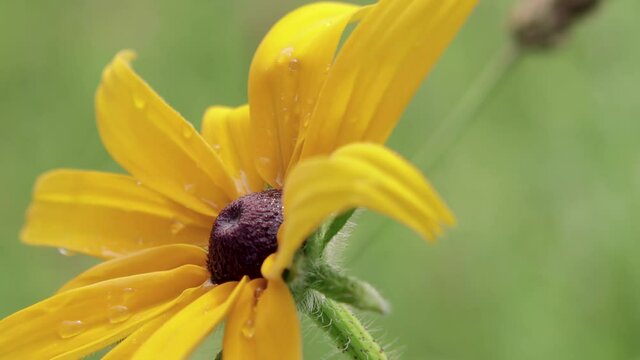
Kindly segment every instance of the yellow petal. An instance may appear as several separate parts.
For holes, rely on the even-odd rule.
[[[256,343],[258,340],[255,335],[256,328],[255,325],[255,311],[259,296],[266,287],[266,281],[263,279],[256,279],[249,282],[240,293],[228,315],[223,338],[223,360],[253,359],[260,359],[260,355]]]
[[[250,139],[250,117],[248,105],[235,108],[216,106],[210,107],[205,113],[202,124],[202,135],[220,157],[229,170],[235,182],[238,193],[242,195],[253,192],[258,192],[264,189],[265,184],[257,172],[254,162],[254,151]]]
[[[251,65],[249,79],[249,98],[253,136],[255,147],[258,171],[267,182],[274,187],[280,188],[301,127],[308,119],[316,102],[316,98],[325,79],[343,30],[359,8],[352,5],[326,2],[304,6],[292,12],[279,21],[266,36],[258,48]]]
[[[299,322],[295,303],[286,284],[281,279],[275,279],[268,282],[267,288],[259,299],[257,305],[255,313],[255,338],[259,359],[264,360],[293,360],[302,359],[301,338]]]
[[[194,301],[210,290],[210,285],[203,286],[185,291],[170,309],[152,319],[128,336],[104,356],[101,360],[110,360],[131,359],[145,341],[149,338],[168,320],[180,311],[187,305]]]
[[[278,278],[282,270],[289,265],[293,255],[306,238],[330,216],[357,207],[364,207],[384,214],[410,227],[427,239],[433,238],[441,232],[441,223],[453,223],[454,219],[452,215],[426,180],[419,171],[396,154],[379,145],[362,143],[357,143],[343,147],[329,157],[321,156],[306,160],[297,165],[288,176],[283,195],[284,221],[278,232],[279,248],[272,265],[264,268],[264,275],[270,279]]]
[[[143,250],[129,255],[103,262],[89,269],[73,279],[63,286],[58,292],[61,292],[97,283],[103,281],[128,276],[173,269],[184,265],[191,264],[206,268],[207,254],[204,249],[196,246],[183,244],[174,244],[172,245],[166,245]]]
[[[80,358],[124,337],[154,317],[169,309],[179,298],[182,293],[188,294],[191,290],[184,290],[201,285],[208,278],[208,272],[203,268],[192,265],[186,265],[172,270],[138,275],[106,281],[61,293],[14,314],[0,321],[0,358],[13,359],[59,359]]]
[[[104,70],[101,84],[96,95],[96,108],[100,133],[105,146],[114,159],[126,170],[150,188],[191,209],[212,217],[237,195],[234,185],[219,157],[204,140],[192,125],[162,100],[131,68],[130,61],[136,56],[131,52],[125,51],[118,54],[109,66]]]
[[[245,277],[240,283],[231,282],[216,286],[180,311],[163,324],[154,334],[150,336],[135,354],[133,358],[142,360],[157,358],[160,353],[163,359],[186,359],[204,338],[217,326],[227,313],[249,280]]]
[[[205,247],[208,243],[209,233],[214,219],[189,210],[140,185],[131,177],[113,174],[95,172],[68,170],[58,170],[43,175],[38,181],[34,190],[34,200],[29,209],[26,224],[21,233],[22,240],[28,244],[53,246],[104,258],[114,257],[155,246],[174,243],[187,243]]]
[[[302,150],[301,160],[317,154],[327,154],[345,144],[361,141],[385,142],[417,88],[468,16],[477,0],[410,0],[406,1],[382,0],[360,22],[337,56],[310,121],[307,137]]]

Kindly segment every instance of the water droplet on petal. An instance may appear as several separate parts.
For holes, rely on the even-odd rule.
[[[256,300],[262,295],[265,290],[264,288],[260,287],[256,287],[254,291],[254,296]]]
[[[300,63],[299,59],[295,58],[293,58],[289,60],[289,64],[288,65],[289,71],[294,72],[298,71],[300,67]]]
[[[142,186],[143,185],[142,181],[138,180],[136,180],[136,186]]]
[[[123,322],[129,319],[131,315],[130,309],[126,306],[122,305],[116,305],[108,308],[108,315],[109,321],[113,324]]]
[[[174,235],[178,234],[181,231],[185,228],[185,224],[178,220],[176,220],[171,224],[170,229],[171,233]]]
[[[134,105],[137,109],[141,110],[145,108],[146,104],[146,102],[144,98],[134,93],[133,98]]]
[[[254,337],[255,333],[255,327],[254,322],[252,319],[248,319],[245,323],[242,328],[242,334],[245,338],[250,339]]]
[[[194,193],[195,191],[195,186],[194,184],[186,183],[188,184],[184,184],[184,191],[188,193]]]
[[[183,129],[183,133],[182,134],[185,139],[189,139],[192,137],[193,133],[193,129],[189,126],[185,126]]]
[[[59,324],[58,329],[58,333],[61,338],[64,339],[70,338],[76,336],[81,333],[85,330],[85,324],[80,320],[64,320]]]
[[[64,248],[58,248],[58,252],[62,255],[65,256],[72,256],[76,255],[76,253],[68,249]]]
[[[126,287],[122,289],[122,291],[125,295],[129,295],[134,293],[136,290],[134,288],[130,287]]]
[[[291,57],[295,49],[292,47],[287,47],[281,50],[281,56],[287,57]]]

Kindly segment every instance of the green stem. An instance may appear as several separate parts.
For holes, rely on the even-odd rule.
[[[480,112],[487,101],[499,87],[502,82],[522,57],[521,49],[510,44],[498,54],[496,58],[488,63],[477,78],[466,91],[451,113],[444,119],[420,149],[413,155],[412,160],[417,164],[423,164],[432,172],[446,156],[447,152],[451,150],[479,117]]]
[[[352,359],[361,360],[387,360],[387,356],[382,348],[372,337],[356,317],[343,305],[326,298],[318,299],[317,308],[308,315],[331,339],[341,352],[349,355]]]
[[[510,43],[492,60],[485,66],[478,77],[468,89],[454,108],[429,138],[411,158],[416,165],[424,167],[432,174],[433,170],[446,158],[446,154],[453,148],[478,118],[480,113],[487,101],[523,56],[522,50]],[[369,233],[368,239],[354,255],[352,262],[357,262],[366,251],[373,244],[377,234],[380,234],[383,223],[375,226]]]
[[[305,251],[308,256],[313,259],[318,259],[324,257],[325,250],[327,246],[334,237],[343,228],[354,213],[356,209],[351,209],[339,215],[322,225],[313,235],[309,237],[305,246]]]

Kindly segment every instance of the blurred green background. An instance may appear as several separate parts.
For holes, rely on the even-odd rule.
[[[459,225],[433,246],[426,246],[414,233],[385,218],[369,213],[360,214],[342,261],[344,268],[377,286],[394,307],[389,317],[362,315],[389,350],[402,359],[640,359],[640,193],[640,25],[638,0],[608,1],[553,52],[528,55],[509,73],[453,150],[434,168],[418,163],[458,215]],[[237,105],[246,102],[246,80],[252,53],[271,24],[303,1],[271,0],[212,1],[122,1],[73,0],[63,1],[0,1],[0,170],[0,287],[0,318],[48,296],[66,280],[95,261],[80,256],[64,257],[54,249],[30,248],[19,243],[18,236],[35,178],[46,170],[63,167],[119,171],[100,144],[94,120],[93,97],[102,69],[118,50],[131,47],[139,52],[136,69],[165,99],[196,125],[208,104]],[[483,1],[427,81],[423,84],[388,145],[411,159],[440,122],[451,112],[484,66],[495,58],[508,41],[505,24],[511,0]],[[304,322],[306,359],[340,358],[311,324]],[[209,342],[195,358],[210,358],[215,345]]]

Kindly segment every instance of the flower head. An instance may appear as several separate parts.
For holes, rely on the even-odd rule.
[[[359,206],[373,209],[406,224],[428,239],[440,234],[442,223],[453,223],[453,217],[418,170],[382,146],[420,82],[473,7],[473,0],[417,0],[404,2],[385,0],[365,8],[339,3],[316,3],[292,12],[275,25],[257,50],[249,76],[249,104],[238,108],[212,107],[206,112],[201,133],[164,102],[131,68],[132,51],[120,52],[106,68],[96,98],[98,126],[105,148],[130,175],[74,170],[54,170],[38,179],[22,238],[25,243],[63,248],[106,260],[67,283],[57,294],[0,321],[0,351],[5,358],[78,358],[123,339],[106,358],[184,358],[225,318],[224,359],[300,359],[300,335],[295,303],[282,276],[305,239],[330,216]],[[337,55],[336,50],[347,24],[360,22]]]

